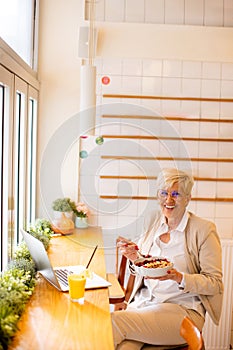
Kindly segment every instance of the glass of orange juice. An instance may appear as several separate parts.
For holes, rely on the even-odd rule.
[[[70,298],[73,302],[78,302],[81,304],[85,303],[84,302],[84,294],[85,290],[86,278],[85,274],[70,274],[68,277],[69,288],[69,292]]]

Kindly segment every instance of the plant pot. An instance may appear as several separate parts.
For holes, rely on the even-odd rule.
[[[52,223],[52,227],[53,231],[58,233],[65,234],[69,234],[73,233],[74,229],[74,222],[70,219],[66,217],[65,213],[62,213],[61,217],[53,220]]]
[[[56,219],[60,219],[63,215],[63,214],[69,219],[73,220],[73,214],[72,210],[71,212],[69,212],[53,211],[54,217]]]
[[[75,220],[75,224],[76,228],[87,228],[88,226],[88,224],[87,217],[76,217]]]

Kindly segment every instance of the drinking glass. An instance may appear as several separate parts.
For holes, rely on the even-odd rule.
[[[78,302],[81,304],[85,303],[84,302],[84,296],[86,280],[86,276],[83,274],[70,274],[68,277],[69,288],[69,292],[70,298],[73,302]]]

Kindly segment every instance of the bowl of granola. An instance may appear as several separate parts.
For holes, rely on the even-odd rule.
[[[148,258],[140,258],[134,261],[134,263],[135,271],[142,276],[146,277],[160,277],[166,275],[168,270],[169,270],[173,267],[173,263],[166,258],[164,257],[150,257]]]

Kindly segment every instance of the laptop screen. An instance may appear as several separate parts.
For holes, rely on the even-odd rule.
[[[56,278],[51,264],[46,251],[42,242],[30,234],[23,230],[21,230],[21,232],[25,241],[27,245],[32,258],[35,263],[37,271],[39,272],[54,285],[60,290],[60,286]]]

